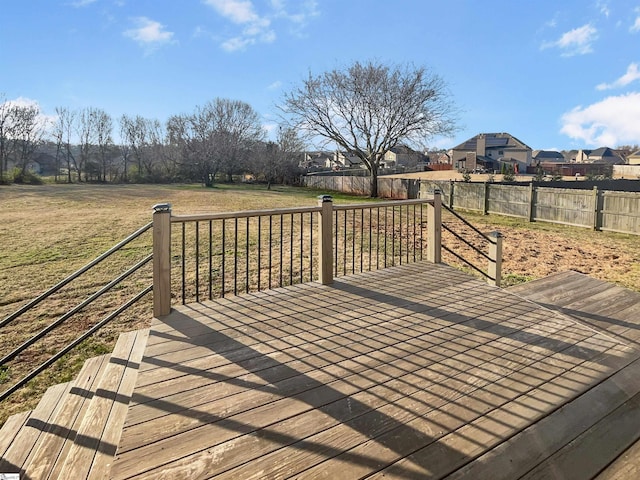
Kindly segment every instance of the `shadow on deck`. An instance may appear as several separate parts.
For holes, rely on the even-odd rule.
[[[640,432],[638,344],[623,333],[605,333],[563,314],[477,280],[446,265],[421,263],[339,278],[330,286],[311,283],[176,308],[169,316],[154,320],[111,473],[114,479],[134,478],[475,478],[593,478],[633,443]]]
[[[175,308],[169,316],[153,320],[151,329],[122,334],[112,354],[88,360],[74,382],[52,386],[34,411],[12,416],[0,431],[0,473],[20,473],[22,479],[85,478],[131,479],[266,478],[524,479],[635,479],[640,477],[640,294],[569,271],[505,290],[491,286],[443,264],[419,263],[343,277],[328,286],[310,283]]]

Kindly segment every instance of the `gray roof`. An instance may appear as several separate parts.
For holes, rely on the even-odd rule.
[[[494,147],[512,147],[530,149],[527,145],[508,133],[481,133],[467,140],[454,148],[454,150],[475,151],[477,148],[477,142],[479,138],[483,136],[485,139],[485,144],[487,148]]]

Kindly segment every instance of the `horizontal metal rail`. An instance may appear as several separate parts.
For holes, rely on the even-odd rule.
[[[473,269],[485,277],[495,282],[495,278],[490,276],[490,275],[468,261],[464,258],[447,247],[446,247],[443,243],[442,248]]]
[[[16,391],[21,388],[34,378],[85,340],[133,305],[146,295],[152,291],[154,286],[150,285],[117,309],[108,315],[80,336],[42,364],[28,374],[7,390],[0,394],[0,401],[2,401]]]
[[[5,326],[27,311],[34,307],[54,293],[62,288],[81,275],[101,262],[115,252],[135,239],[148,230],[152,228],[153,223],[148,223],[108,250],[60,282],[29,302],[13,313],[8,316],[0,322],[0,328]]]
[[[475,227],[464,218],[452,209],[443,204],[442,207],[457,218],[474,231],[479,235],[489,242],[495,244],[495,241]]]
[[[495,262],[495,260],[491,258],[488,254],[486,254],[470,242],[443,223],[442,226],[446,230],[475,251],[480,255],[487,259],[488,261]]]
[[[14,358],[23,351],[32,345],[47,334],[59,326],[71,317],[122,281],[138,270],[147,263],[152,260],[152,255],[149,255],[115,279],[113,280],[63,315],[57,320],[46,327],[31,337],[0,360],[0,367]]]

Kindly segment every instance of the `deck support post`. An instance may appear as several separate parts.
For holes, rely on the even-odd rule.
[[[158,317],[168,315],[171,310],[171,254],[170,250],[171,240],[171,204],[157,204],[153,206],[153,313],[154,317]]]
[[[441,231],[442,227],[441,216],[442,209],[441,202],[441,193],[437,188],[433,195],[433,203],[427,204],[427,242],[427,261],[434,263],[441,263]]]
[[[333,223],[333,201],[331,195],[320,195],[318,198],[318,204],[321,208],[320,213],[320,220],[318,223],[320,244],[318,264],[319,266],[319,280],[324,286],[333,283],[333,241],[332,237]]]
[[[502,237],[501,232],[495,231],[488,234],[490,239],[489,248],[489,256],[490,258],[488,266],[488,274],[489,276],[488,281],[490,284],[494,284],[499,287],[501,286],[501,274],[502,252]]]

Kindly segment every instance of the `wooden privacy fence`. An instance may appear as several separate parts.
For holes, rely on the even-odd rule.
[[[569,189],[529,185],[530,186],[509,185],[492,183],[439,182],[422,180],[420,190],[425,196],[436,189],[442,191],[443,203],[450,208],[462,209],[480,212],[486,214],[496,214],[524,218],[530,221],[541,221],[623,233],[640,235],[640,193],[601,190],[596,187],[590,190]]]

